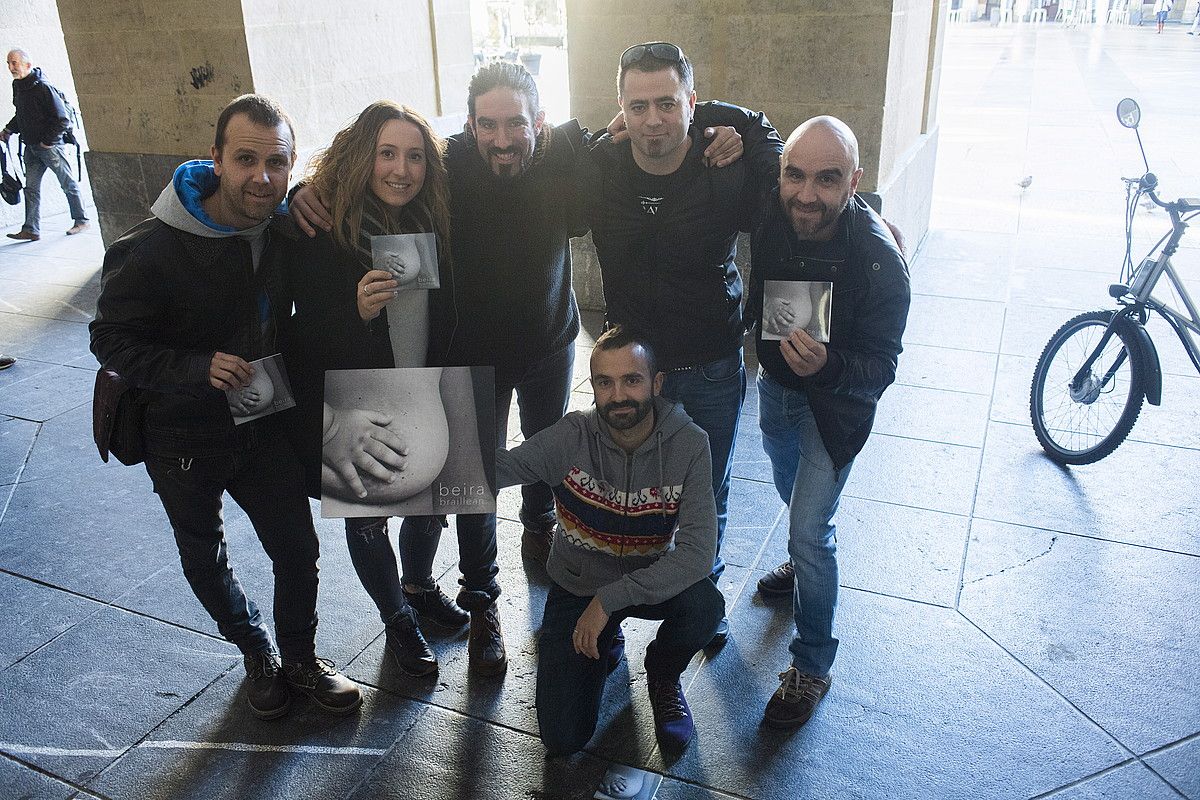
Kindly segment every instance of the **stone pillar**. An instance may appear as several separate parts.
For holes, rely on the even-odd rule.
[[[294,119],[301,155],[328,143],[334,133],[371,101],[390,97],[434,119],[447,115],[438,128],[453,130],[465,113],[465,96],[472,63],[468,0],[345,0],[333,5],[317,0],[99,0],[87,4],[59,0],[62,24],[92,148],[87,155],[104,241],[108,243],[142,219],[180,161],[208,157],[220,108],[241,93],[256,92],[275,97]]]
[[[567,0],[572,113],[592,129],[604,126],[615,112],[617,59],[626,46],[644,41],[663,40],[679,43],[694,64],[698,98],[724,100],[765,112],[784,138],[805,119],[829,113],[846,121],[857,134],[864,173],[859,189],[905,232],[911,253],[928,228],[937,134],[936,101],[946,0],[706,0],[663,0],[650,6],[640,0]],[[581,305],[602,307],[599,278],[588,240],[577,240],[575,278]]]

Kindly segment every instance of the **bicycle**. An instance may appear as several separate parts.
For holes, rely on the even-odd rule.
[[[1030,394],[1030,414],[1036,436],[1047,455],[1061,465],[1091,464],[1111,454],[1128,436],[1146,402],[1161,406],[1162,372],[1157,350],[1145,326],[1152,312],[1166,320],[1178,336],[1196,369],[1200,373],[1200,347],[1191,335],[1200,333],[1200,314],[1170,262],[1191,219],[1200,213],[1200,198],[1183,198],[1168,203],[1157,196],[1158,180],[1149,167],[1138,129],[1142,113],[1136,101],[1126,97],[1116,106],[1120,125],[1134,130],[1147,172],[1138,178],[1122,178],[1126,186],[1125,251],[1120,283],[1109,285],[1109,294],[1118,302],[1118,309],[1086,312],[1067,321],[1048,341],[1035,366]],[[1143,196],[1168,213],[1172,230],[1161,238],[1135,268],[1132,259],[1132,225],[1138,202]],[[1164,275],[1184,306],[1186,315],[1152,294]]]

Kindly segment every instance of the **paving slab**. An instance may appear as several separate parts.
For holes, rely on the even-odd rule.
[[[947,607],[954,607],[970,520],[963,516],[844,496],[836,518],[839,580],[841,586]],[[772,532],[770,544],[757,567],[769,571],[788,558],[788,519],[786,513]]]
[[[23,372],[14,375],[15,380],[5,382],[3,394],[0,398],[0,414],[38,422],[46,421],[90,402],[95,381],[95,370],[55,365],[27,375]]]
[[[40,424],[30,421],[0,416],[0,487],[15,483],[25,464],[40,428]]]
[[[976,520],[972,526],[959,609],[964,615],[1132,751],[1139,754],[1200,732],[1200,708],[1192,701],[1194,684],[1200,677],[1200,612],[1186,587],[1200,585],[1200,558],[1048,531]],[[1131,704],[1127,687],[1131,675],[1137,675],[1138,701]],[[1012,597],[1025,598],[1021,615],[1012,612]]]
[[[76,783],[87,781],[236,662],[236,651],[227,644],[127,612],[109,609],[74,627],[48,645],[7,670],[0,691],[0,706],[7,711],[0,719],[0,750]]]
[[[1184,741],[1167,747],[1144,757],[1145,761],[1162,777],[1168,781],[1181,793],[1192,800],[1200,799],[1200,737],[1193,736]]]
[[[386,798],[443,797],[479,798],[485,800],[521,797],[561,798],[565,800],[590,800],[609,764],[585,753],[566,759],[546,759],[540,740],[528,733],[486,723],[478,719],[436,707],[428,707],[418,722],[362,781],[348,797],[357,800],[382,800]]]
[[[978,448],[946,444],[883,434],[873,434],[855,461],[843,495],[876,500],[955,514],[971,513],[981,452]]]
[[[983,446],[990,398],[982,395],[903,385],[893,385],[885,392],[878,405],[875,421],[872,430],[873,434],[889,434],[909,438],[978,448]]]
[[[80,622],[104,609],[103,605],[5,573],[0,573],[0,606],[10,610],[0,618],[0,671],[4,670]]]
[[[1200,451],[1172,447],[1167,454],[1162,447],[1129,441],[1098,463],[1080,467],[1059,467],[1045,456],[1029,426],[990,422],[986,449],[980,471],[975,515],[980,518],[1133,543],[1200,556],[1200,532],[1194,522],[1200,505],[1193,478],[1200,466]]]
[[[915,386],[991,396],[996,366],[996,356],[992,354],[939,346],[905,343],[903,352],[898,361],[896,385]]]
[[[1005,301],[1008,292],[1009,268],[990,262],[941,258],[929,255],[923,248],[922,253],[915,261],[910,269],[911,281],[911,291],[916,294],[989,301]]]
[[[153,492],[143,467],[124,467],[114,460],[102,464],[91,440],[90,408],[83,406],[44,425],[0,526],[0,568],[101,600],[110,601],[167,565],[177,563],[178,555],[165,515]]]
[[[57,284],[40,284],[0,277],[0,307],[6,311],[36,317],[42,317],[77,323],[86,323],[92,320],[100,287],[90,284],[85,287],[68,286]]]
[[[773,481],[770,460],[763,450],[761,432],[758,416],[742,415],[734,445],[732,473],[733,478],[745,479],[768,484]]]
[[[907,325],[903,340],[904,344],[943,345],[948,342],[954,342],[956,347],[990,353],[998,352],[1004,323],[1005,305],[1001,302],[941,297],[930,295],[913,295]]]
[[[699,676],[688,695],[702,736],[667,773],[695,779],[719,789],[750,797],[828,798],[1027,798],[1124,760],[1124,751],[954,611],[851,590],[842,592],[836,631],[842,641],[832,689],[808,725],[790,735],[759,726],[762,708],[778,684],[777,673],[789,663],[786,632],[791,624],[790,609],[763,606],[757,597],[744,596],[731,615],[739,635]]]
[[[1127,800],[1132,797],[1141,800],[1178,800],[1179,794],[1167,783],[1142,764],[1133,762],[1071,786],[1044,796],[1045,800]]]
[[[19,359],[31,359],[58,364],[65,364],[89,353],[89,334],[87,325],[76,322],[68,322],[13,313],[7,313],[0,309],[0,350]],[[19,363],[8,372],[16,372],[21,367]]]
[[[96,257],[68,258],[64,257],[51,260],[33,253],[9,252],[5,251],[0,266],[0,279],[16,280],[32,283],[82,287],[99,279],[102,257],[102,253]]]
[[[68,784],[23,765],[9,756],[0,756],[0,784],[4,789],[7,797],[16,798],[20,800],[65,800],[76,796],[77,789]]]
[[[347,796],[422,716],[422,707],[407,700],[368,688],[360,710],[340,717],[322,711],[305,698],[295,697],[289,714],[278,720],[260,721],[252,716],[244,701],[242,668],[235,667],[188,705],[149,733],[146,739],[128,751],[88,785],[92,790],[112,798],[235,800],[251,796],[298,797],[314,800],[336,800]]]

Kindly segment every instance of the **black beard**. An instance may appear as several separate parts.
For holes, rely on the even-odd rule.
[[[635,401],[628,401],[607,404],[599,409],[601,417],[608,426],[615,430],[628,430],[639,424],[649,415],[653,408],[653,399],[649,398],[643,404]],[[621,408],[630,408],[635,409],[635,413],[627,418],[613,418],[612,413]]]

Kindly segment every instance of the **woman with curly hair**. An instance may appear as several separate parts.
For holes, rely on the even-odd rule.
[[[425,366],[429,324],[429,289],[399,289],[396,272],[372,268],[372,237],[432,231],[437,237],[439,264],[448,261],[448,181],[444,163],[445,143],[418,112],[390,101],[372,103],[315,158],[308,171],[308,183],[331,209],[333,229],[314,238],[299,237],[301,253],[290,281],[295,309],[286,350],[300,417],[297,429],[311,496],[320,497],[322,483],[336,485],[343,496],[366,498],[369,487],[400,485],[408,448],[420,445],[397,435],[392,415],[385,412],[333,408],[324,403],[324,371]],[[347,541],[354,568],[385,623],[387,650],[403,672],[416,676],[432,675],[439,665],[417,625],[417,610],[425,621],[458,630],[470,617],[436,585],[424,567],[431,564],[438,537],[413,535],[401,543],[402,560],[425,572],[412,583],[401,580],[385,517],[346,518]],[[402,327],[402,335],[390,336],[389,327]]]

